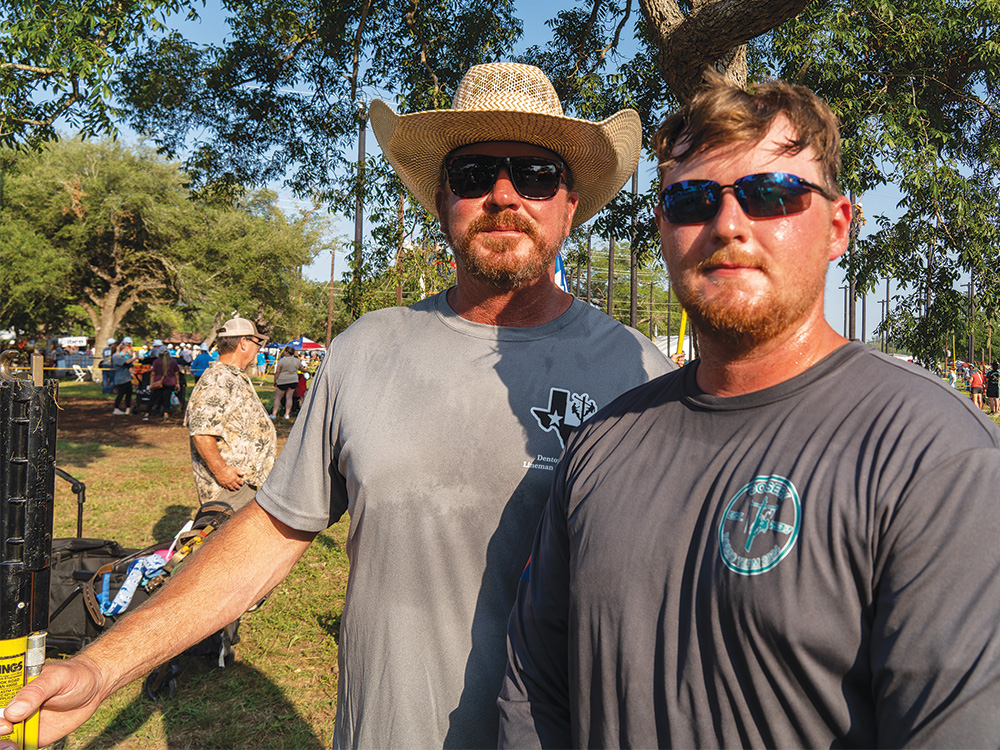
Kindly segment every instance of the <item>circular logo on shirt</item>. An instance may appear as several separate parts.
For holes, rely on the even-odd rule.
[[[801,507],[798,493],[789,479],[776,475],[758,476],[741,488],[728,503],[719,526],[720,556],[730,570],[742,575],[758,575],[774,568],[793,548],[798,536],[801,522]]]

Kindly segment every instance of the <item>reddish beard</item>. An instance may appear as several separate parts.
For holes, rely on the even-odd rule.
[[[757,269],[766,275],[770,272],[767,264],[760,259],[737,248],[720,248],[707,258],[700,261],[691,269],[669,269],[675,293],[700,334],[715,340],[734,353],[746,353],[777,337],[802,316],[822,293],[822,289],[799,289],[791,294],[749,294],[741,291],[741,281],[721,279],[716,282],[721,288],[709,301],[693,282],[695,278],[708,273],[713,269],[726,265]]]
[[[522,216],[514,212],[486,213],[473,221],[461,236],[455,236],[451,233],[447,209],[441,209],[441,225],[446,237],[463,269],[472,276],[502,289],[516,289],[547,274],[549,268],[554,262],[561,243],[548,248],[543,245],[536,227]],[[490,236],[490,231],[499,229],[514,229],[526,235],[534,250],[525,258],[513,252],[520,242],[519,238]],[[472,243],[477,237],[484,252],[473,252]]]

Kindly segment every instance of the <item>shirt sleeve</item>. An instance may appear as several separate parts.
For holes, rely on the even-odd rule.
[[[996,488],[1000,486],[1000,450],[979,447],[949,458],[931,470],[920,473],[882,524],[875,559],[875,601],[870,658],[878,731],[878,746],[984,747],[995,745],[1000,732],[1000,646],[1000,516],[997,512]]]
[[[565,457],[558,467],[551,497],[545,507],[536,535],[529,564],[522,575],[508,627],[508,664],[498,701],[500,717],[499,748],[567,748],[573,746],[570,718],[568,659],[569,549],[566,513]]]
[[[257,502],[274,517],[293,528],[305,531],[321,531],[339,520],[348,507],[347,481],[338,469],[336,452],[337,392],[335,381],[336,368],[331,364],[333,357],[328,354],[316,376],[314,385],[305,396],[299,416],[266,481],[257,494]]]

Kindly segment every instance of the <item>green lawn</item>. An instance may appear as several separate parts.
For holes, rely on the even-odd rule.
[[[344,546],[347,530],[347,518],[320,535],[283,584],[279,586],[261,609],[243,617],[235,665],[225,669],[214,668],[204,659],[184,656],[175,697],[154,703],[144,699],[138,682],[120,691],[68,740],[67,748],[225,748],[236,747],[327,748],[331,745],[337,681],[337,644],[348,569]],[[114,539],[126,546],[139,547],[172,537],[197,505],[191,473],[188,438],[179,418],[167,423],[111,416],[111,397],[102,397],[98,384],[65,382],[60,385],[57,465],[87,484],[84,536]],[[55,536],[75,535],[76,500],[67,483],[57,479]],[[279,446],[287,436],[290,423],[278,422]],[[176,617],[198,617],[195,611],[178,613]]]
[[[142,697],[140,683],[130,685],[105,704],[94,717],[68,740],[68,748],[325,748],[331,745],[337,681],[337,648],[348,566],[345,550],[347,518],[320,535],[283,584],[278,587],[262,609],[244,617],[235,665],[226,669],[211,668],[205,660],[186,656],[175,697],[154,704]],[[127,546],[138,547],[172,537],[197,505],[191,475],[187,435],[178,418],[167,424],[111,415],[111,397],[101,396],[98,384],[64,382],[60,388],[60,419],[57,465],[87,483],[84,535],[114,539]],[[75,534],[76,499],[65,482],[57,480],[55,536]],[[277,422],[280,446],[288,435],[289,423]],[[268,406],[272,389],[259,389]],[[177,617],[198,617],[196,612],[177,613]]]

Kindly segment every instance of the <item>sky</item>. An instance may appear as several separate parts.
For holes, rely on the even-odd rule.
[[[550,31],[544,22],[564,4],[532,0],[516,0],[516,6],[524,27],[524,34],[516,50],[520,52],[533,45],[544,46],[550,38]],[[192,22],[171,19],[171,25],[179,29],[192,40],[203,43],[219,43],[228,29],[217,0],[206,0],[205,8],[199,8],[200,20]],[[894,186],[888,185],[869,192],[861,199],[867,224],[861,228],[860,238],[877,230],[876,215],[886,215],[893,220],[903,212],[896,207],[901,196]],[[845,271],[832,262],[827,277],[825,296],[825,315],[833,329],[845,335]],[[879,303],[885,296],[885,280],[879,283],[877,293],[868,295],[865,337],[871,341],[873,331],[881,319],[883,307]],[[322,251],[304,272],[312,280],[323,281],[330,279],[330,251]],[[308,204],[298,201],[286,190],[276,185],[271,187],[279,193],[279,206],[287,212],[311,208]],[[354,236],[353,217],[333,217],[333,231],[349,242]],[[655,176],[655,165],[650,161],[643,160],[639,166],[641,189],[645,188]],[[334,268],[336,279],[347,269],[346,253],[337,252]],[[379,153],[378,144],[370,128],[366,136],[366,151],[372,157]],[[855,337],[861,338],[862,317],[861,299],[857,301]],[[893,284],[891,294],[897,291]]]

